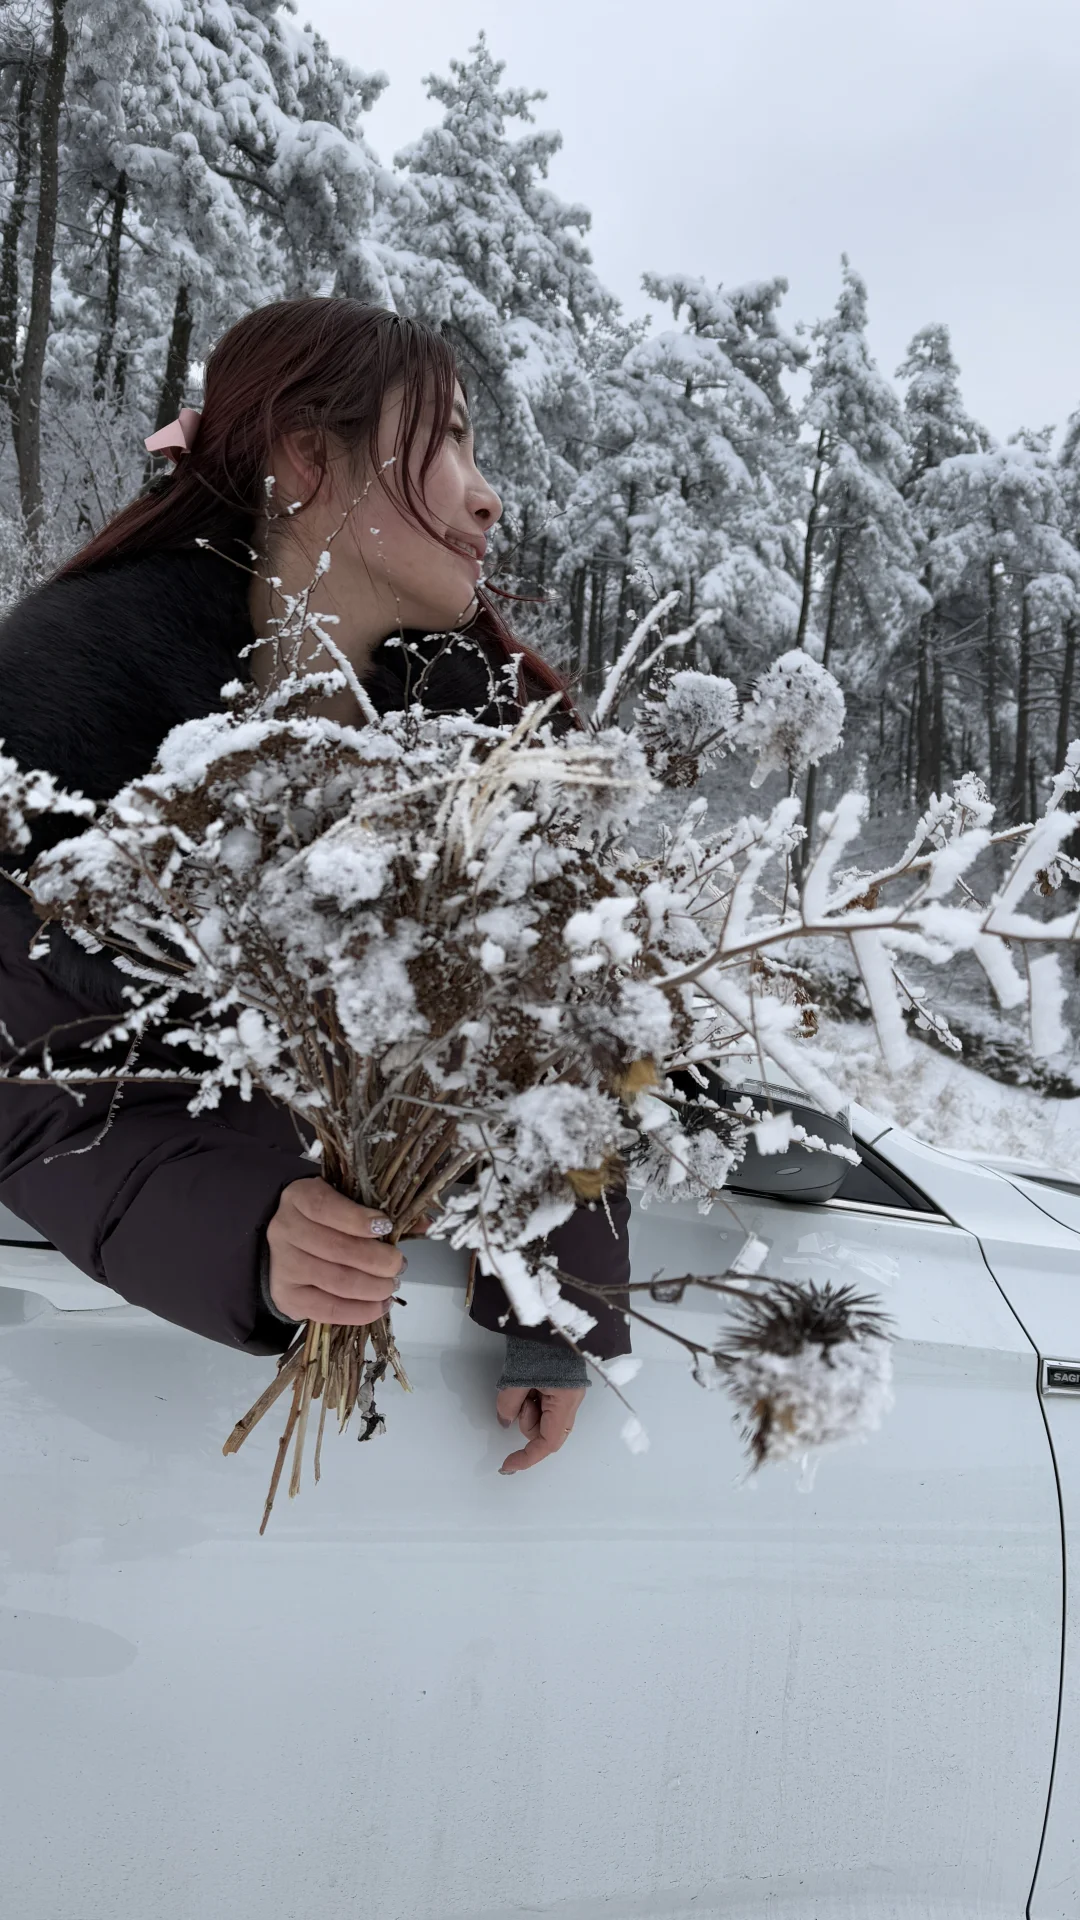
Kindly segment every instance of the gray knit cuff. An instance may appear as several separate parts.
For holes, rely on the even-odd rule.
[[[302,1323],[278,1309],[271,1295],[269,1268],[270,1264],[268,1244],[264,1234],[261,1240],[259,1267],[259,1287],[262,1304],[274,1319],[295,1329]]]
[[[497,1391],[510,1387],[521,1387],[540,1390],[574,1389],[586,1388],[589,1383],[586,1363],[582,1356],[563,1342],[540,1341],[508,1335],[506,1339],[506,1356],[502,1374],[497,1384]]]

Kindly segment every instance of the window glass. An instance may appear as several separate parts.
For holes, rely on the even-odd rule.
[[[872,1205],[904,1208],[918,1212],[938,1212],[937,1208],[908,1181],[870,1147],[856,1143],[861,1157],[860,1165],[849,1167],[834,1198]]]

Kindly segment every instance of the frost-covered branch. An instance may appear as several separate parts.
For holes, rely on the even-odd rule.
[[[716,1086],[737,1085],[747,1051],[831,1111],[841,1105],[792,996],[787,949],[841,939],[855,956],[887,1058],[904,1057],[907,1014],[952,1041],[926,990],[900,971],[913,957],[933,967],[970,952],[1005,1004],[1027,1006],[1035,1051],[1063,1045],[1062,985],[1053,948],[1077,937],[1077,913],[1048,910],[1072,817],[1060,804],[1080,774],[1074,753],[1041,821],[995,834],[986,795],[970,777],[930,805],[895,858],[864,873],[850,863],[865,826],[865,801],[850,793],[820,818],[817,845],[793,907],[776,904],[802,827],[791,796],[765,815],[713,823],[692,791],[672,825],[669,790],[695,787],[702,767],[719,756],[752,753],[760,770],[811,765],[837,743],[844,705],[825,670],[785,654],[741,705],[731,683],[695,670],[655,675],[629,728],[608,724],[621,681],[611,677],[591,728],[566,732],[550,698],[502,725],[412,707],[380,717],[359,697],[351,724],[318,711],[327,687],[352,687],[350,672],[318,664],[328,638],[299,595],[274,633],[283,675],[266,694],[236,681],[224,710],[174,729],[149,773],[100,806],[0,757],[0,820],[7,845],[25,859],[37,819],[69,811],[77,832],[12,873],[43,916],[92,949],[118,949],[128,1004],[92,1047],[166,1028],[200,1057],[192,1071],[192,1111],[213,1110],[225,1089],[271,1097],[311,1130],[323,1175],[351,1197],[389,1212],[400,1238],[432,1215],[431,1232],[472,1253],[500,1279],[522,1324],[551,1323],[586,1356],[592,1316],[565,1298],[547,1237],[577,1206],[631,1179],[643,1198],[674,1193],[706,1210],[720,1201],[755,1121],[748,1104],[714,1099]],[[867,1304],[803,1290],[789,1299],[775,1280],[706,1276],[693,1281],[739,1298],[757,1343],[702,1349],[666,1328],[693,1356],[696,1378],[728,1384],[741,1408],[768,1406],[749,1438],[757,1461],[858,1427],[886,1402],[886,1344]],[[288,1387],[298,1451],[313,1398],[378,1432],[374,1391],[388,1369],[405,1378],[388,1319],[371,1329],[307,1328],[261,1410]],[[109,1072],[56,1035],[5,1042],[5,1074],[12,1085],[123,1083],[162,1076],[149,1068]],[[1015,848],[1009,875],[982,905],[970,878],[988,849],[1008,837]],[[671,599],[637,629],[638,650]]]

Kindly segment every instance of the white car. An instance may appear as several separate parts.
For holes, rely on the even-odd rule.
[[[273,1414],[231,1459],[221,1442],[273,1368],[164,1324],[84,1278],[10,1215],[0,1218],[0,1405],[4,1584],[0,1600],[0,1911],[15,1920],[485,1920],[548,1914],[562,1920],[752,1920],[937,1920],[1080,1916],[1080,1578],[1067,1560],[1080,1533],[1080,1184],[1045,1169],[981,1165],[933,1149],[855,1108],[862,1164],[827,1205],[731,1194],[731,1208],[665,1204],[634,1212],[636,1274],[722,1271],[750,1229],[770,1244],[766,1274],[854,1282],[880,1295],[896,1323],[896,1406],[874,1437],[823,1456],[811,1485],[776,1467],[747,1483],[729,1401],[696,1387],[676,1346],[636,1329],[643,1370],[628,1391],[652,1448],[627,1452],[616,1396],[593,1387],[566,1450],[526,1476],[498,1477],[509,1439],[493,1419],[498,1344],[465,1318],[459,1258],[438,1244],[413,1247],[399,1334],[415,1393],[383,1392],[388,1434],[365,1447],[327,1433],[321,1485],[278,1501],[265,1538],[257,1530],[280,1422]],[[708,1335],[718,1320],[705,1295],[660,1311]]]

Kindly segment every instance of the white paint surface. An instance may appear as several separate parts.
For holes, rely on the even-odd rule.
[[[497,1476],[507,1443],[491,1412],[499,1344],[463,1319],[456,1260],[434,1245],[413,1250],[400,1338],[416,1393],[387,1392],[388,1436],[363,1448],[328,1435],[322,1484],[278,1505],[266,1539],[255,1533],[278,1428],[273,1418],[229,1461],[220,1443],[269,1369],[126,1308],[60,1312],[0,1289],[0,1478],[5,1573],[0,1591],[0,1843],[7,1910],[25,1920],[355,1919],[469,1920],[766,1914],[778,1920],[1023,1914],[1045,1812],[1057,1700],[1061,1583],[1058,1509],[1032,1351],[967,1232],[931,1222],[737,1201],[737,1220],[666,1206],[635,1218],[635,1272],[721,1269],[751,1229],[771,1244],[764,1272],[864,1280],[897,1316],[898,1403],[879,1435],[823,1459],[811,1492],[777,1469],[745,1488],[726,1397],[697,1389],[670,1343],[637,1337],[646,1364],[628,1392],[653,1444],[633,1457],[617,1439],[625,1410],[594,1387],[565,1452],[528,1476]],[[708,1332],[717,1316],[684,1308],[655,1311]]]
[[[880,1150],[951,1212],[979,1233],[986,1259],[1042,1358],[1080,1360],[1080,1231],[1075,1197],[1021,1177],[996,1175],[936,1152],[897,1130],[878,1142]],[[1030,1912],[1032,1920],[1075,1920],[1080,1910],[1080,1625],[1080,1396],[1046,1395],[1044,1406],[1059,1475],[1067,1554],[1067,1612],[1060,1737],[1046,1837]]]

